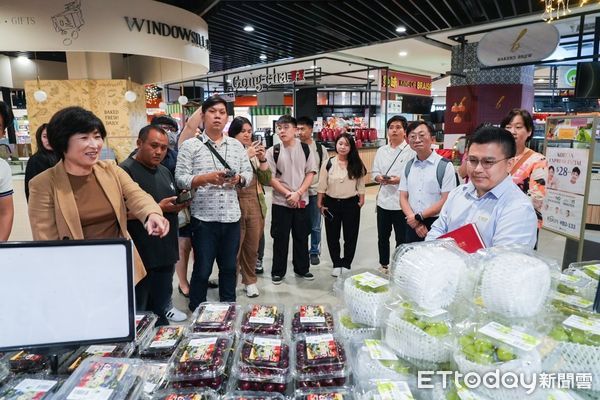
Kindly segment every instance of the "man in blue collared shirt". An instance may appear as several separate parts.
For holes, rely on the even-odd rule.
[[[509,174],[513,166],[516,146],[513,136],[505,129],[494,127],[485,127],[474,133],[469,142],[467,164],[469,183],[458,187],[450,193],[437,221],[433,225],[425,240],[433,240],[446,233],[471,223],[476,225],[486,247],[514,244],[523,245],[533,249],[536,242],[537,218],[530,199],[514,184]]]
[[[215,259],[219,268],[219,301],[235,302],[236,298],[236,261],[240,239],[240,221],[241,213],[237,195],[236,186],[247,187],[251,182],[254,175],[245,149],[239,141],[223,135],[223,129],[228,119],[227,109],[225,100],[217,96],[211,96],[202,105],[205,132],[198,138],[186,140],[179,149],[175,177],[179,189],[196,190],[191,206],[191,215],[192,244],[195,256],[189,295],[189,310],[194,311],[198,305],[206,300],[208,281]],[[211,146],[217,154],[213,153]]]

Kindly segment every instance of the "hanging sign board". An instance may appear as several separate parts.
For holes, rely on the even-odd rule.
[[[555,50],[559,43],[560,37],[558,29],[553,25],[544,22],[528,25],[524,25],[503,29],[496,30],[488,33],[479,41],[477,49],[477,55],[479,60],[483,65],[490,66],[500,66],[539,61],[549,57]]]
[[[388,88],[388,93],[411,94],[430,96],[431,92],[432,78],[428,76],[407,73],[395,71],[389,71],[389,74],[382,73],[381,88],[382,92],[385,92],[386,85]]]
[[[231,86],[236,90],[249,89],[253,89],[259,92],[264,90],[273,85],[280,85],[296,83],[305,81],[305,70],[294,70],[287,72],[279,72],[267,73],[254,76],[234,76],[232,79]]]

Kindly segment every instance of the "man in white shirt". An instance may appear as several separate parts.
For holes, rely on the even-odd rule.
[[[319,182],[319,173],[316,173],[311,184],[308,191],[309,195],[309,201],[307,209],[311,223],[310,246],[309,254],[310,256],[310,263],[317,266],[320,262],[319,258],[321,247],[321,214],[317,204],[317,189]],[[314,124],[313,120],[308,117],[301,117],[297,119],[297,129],[299,138],[301,142],[309,146],[312,155],[317,164],[317,170],[320,171],[322,166],[328,159],[328,153],[326,148],[313,140],[313,130]]]
[[[438,219],[432,226],[425,240],[433,240],[444,234],[471,223],[476,225],[486,247],[515,244],[526,246],[533,250],[537,239],[537,217],[531,201],[512,180],[510,173],[515,162],[516,146],[514,137],[505,129],[494,127],[484,127],[473,134],[469,139],[468,155],[466,160],[469,183],[458,187],[452,191],[442,209]]]
[[[236,267],[240,236],[240,219],[241,215],[236,186],[247,187],[253,179],[253,172],[245,149],[239,141],[223,135],[223,129],[228,119],[226,100],[216,96],[210,96],[202,105],[205,130],[200,137],[186,140],[179,149],[175,176],[178,188],[188,190],[196,190],[191,206],[191,214],[192,244],[195,256],[194,267],[190,283],[189,306],[190,311],[194,311],[199,304],[205,301],[209,278],[215,259],[219,268],[219,301],[235,302],[236,298],[235,288],[237,280]]]
[[[405,141],[407,124],[407,120],[402,116],[393,116],[387,122],[388,144],[378,149],[374,160],[372,171],[372,179],[380,185],[377,197],[377,219],[378,239],[379,261],[382,272],[387,273],[390,255],[390,245],[389,241],[393,226],[395,238],[396,247],[405,242],[406,221],[405,216],[400,206],[398,187],[404,172],[404,163],[416,154]]]
[[[14,215],[13,198],[13,189],[11,168],[5,160],[0,159],[0,242],[8,240],[12,229]]]
[[[293,253],[292,262],[294,271],[297,276],[307,280],[314,280],[313,274],[309,272],[308,238],[310,231],[310,222],[307,211],[308,197],[308,190],[317,171],[315,161],[307,145],[296,138],[297,124],[295,118],[285,114],[276,122],[277,130],[281,142],[268,149],[266,157],[272,172],[271,185],[273,189],[271,235],[273,239],[273,249],[272,282],[276,285],[281,284],[286,275],[290,231],[293,239]]]
[[[432,225],[437,218],[448,196],[448,193],[456,187],[456,174],[452,163],[442,157],[434,151],[431,146],[436,141],[432,125],[424,121],[415,121],[409,125],[407,133],[410,147],[416,152],[416,156],[405,164],[404,177],[399,185],[400,197],[400,204],[406,215],[407,226],[406,237],[407,242],[423,241]]]

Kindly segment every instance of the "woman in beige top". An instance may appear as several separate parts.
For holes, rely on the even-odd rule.
[[[337,155],[329,159],[322,167],[320,173],[318,190],[318,206],[324,216],[328,248],[333,264],[332,276],[337,277],[341,275],[343,268],[350,269],[355,253],[359,230],[360,218],[360,209],[364,205],[365,193],[365,181],[366,169],[359,155],[353,137],[344,132],[336,139],[335,148]],[[340,257],[340,232],[343,225],[344,235],[344,257]]]

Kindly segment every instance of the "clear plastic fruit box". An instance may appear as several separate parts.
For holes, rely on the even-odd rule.
[[[571,263],[561,276],[561,280],[558,286],[558,290],[566,294],[571,294],[578,295],[592,301],[594,300],[598,286],[600,271],[600,260],[594,260],[585,262]]]
[[[158,318],[154,313],[150,312],[138,312],[135,317],[136,335],[135,341],[137,345],[145,342],[152,333],[155,327],[156,322]]]
[[[152,400],[219,400],[218,394],[214,391],[209,389],[201,388],[179,389],[174,389],[173,388],[159,391],[153,395]]]
[[[277,392],[285,394],[291,379],[291,370],[290,363],[293,358],[288,342],[279,337],[273,336],[250,336],[242,339],[239,344],[236,352],[234,365],[231,371],[235,381],[235,390],[250,391]]]
[[[60,369],[60,372],[66,374],[70,374],[76,370],[83,360],[93,356],[119,358],[129,358],[135,350],[136,345],[135,342],[123,342],[125,343],[120,343],[97,345],[83,346],[76,350],[67,360]]]
[[[126,400],[139,398],[142,390],[143,381],[134,371],[139,360],[129,359],[123,359],[103,357],[104,358],[93,357],[85,360],[62,386],[56,395],[56,399],[77,400]]]
[[[225,372],[229,355],[231,354],[232,338],[225,335],[206,336],[202,335],[187,338],[182,341],[170,360],[167,375],[170,385],[176,388],[191,387],[205,387],[217,390],[221,389],[226,379]]]
[[[139,352],[140,357],[147,359],[165,361],[169,359],[172,355],[182,339],[184,335],[184,327],[182,326],[169,325],[155,328],[152,335],[150,335],[146,342],[140,345]]]
[[[156,393],[161,390],[166,388],[167,382],[167,373],[169,364],[165,362],[159,362],[145,361],[140,364],[136,370],[136,372],[144,381],[143,392],[144,398],[149,399]]]
[[[283,337],[285,330],[285,307],[281,304],[248,304],[244,310],[240,330],[243,335],[266,335]]]
[[[340,386],[341,387],[325,388],[300,388],[296,390],[294,396],[293,396],[295,400],[353,400],[353,392],[350,387]]]
[[[193,334],[212,334],[219,333],[233,335],[236,333],[235,328],[236,319],[239,313],[239,307],[236,303],[218,302],[206,302],[200,304],[193,314],[190,330]]]
[[[405,302],[398,302],[390,305],[391,311],[386,320],[384,330],[384,341],[401,356],[413,360],[421,360],[434,363],[443,363],[451,360],[453,348],[452,322],[449,313],[444,310],[429,310],[419,309]]]
[[[52,398],[62,383],[57,379],[42,374],[40,375],[19,375],[8,381],[4,386],[0,386],[0,399],[5,400],[25,400],[29,399],[42,400],[48,400]]]
[[[347,308],[353,321],[370,326],[377,327],[382,325],[382,320],[385,303],[391,299],[392,295],[390,288],[390,281],[385,277],[369,272],[355,274],[345,279],[344,286],[344,299]]]
[[[540,337],[521,330],[505,326],[495,322],[490,322],[484,325],[474,324],[460,333],[454,354],[454,360],[460,372],[464,374],[474,372],[482,376],[489,372],[499,371],[500,374],[512,373],[521,374],[530,382],[534,374],[538,374],[542,371],[540,354],[538,348],[542,341]],[[495,400],[515,400],[528,398],[527,389],[522,386],[514,389],[495,388],[491,389],[481,387],[476,392]]]
[[[515,247],[493,248],[481,251],[478,261],[480,266],[483,271],[480,284],[479,291],[483,304],[486,310],[506,318],[528,318],[536,316],[544,310],[544,306],[551,301],[550,294],[554,279],[557,285],[560,278],[560,268],[555,262],[543,258],[531,251]]]
[[[554,364],[558,366],[562,372],[578,372],[591,374],[592,378],[592,389],[596,391],[600,391],[600,320],[584,318],[577,315],[572,315],[565,319],[554,327],[548,336],[557,341],[557,345],[549,359],[554,359]]]
[[[304,334],[319,334],[334,333],[334,319],[331,306],[327,304],[298,304],[293,307],[293,315],[291,325],[291,330],[294,337]]]
[[[565,316],[576,315],[585,318],[597,319],[600,318],[600,314],[593,312],[593,306],[594,302],[578,295],[570,294],[566,294],[559,292],[551,292],[552,301],[552,305],[555,311]]]
[[[286,400],[286,397],[279,393],[268,392],[242,391],[231,391],[224,395],[221,399],[224,400]]]
[[[461,277],[467,269],[468,254],[461,250],[453,241],[445,240],[427,242],[412,243],[399,246],[395,252],[391,268],[392,279],[399,291],[402,298],[416,304],[419,308],[428,309],[448,308],[458,297],[461,286]]]
[[[346,342],[351,340],[370,339],[377,339],[381,337],[380,328],[369,326],[353,321],[348,310],[344,308],[335,313],[335,332]]]
[[[344,346],[341,340],[336,335],[330,334],[325,334],[321,335],[307,335],[296,340],[295,345],[295,352],[296,358],[294,367],[294,376],[297,388],[308,387],[321,387],[342,386],[346,384],[350,371]]]
[[[397,356],[393,350],[380,340],[374,339],[365,339],[351,342],[349,346],[351,351],[352,368],[356,384],[361,386],[373,379],[388,379],[394,381],[411,381],[415,372],[414,367],[407,361]]]
[[[355,391],[355,396],[356,400],[383,400],[387,399],[400,400],[430,400],[430,392],[424,389],[418,390],[416,388],[416,379],[414,383],[410,383],[404,380],[373,379],[363,383],[360,389],[356,386]]]

